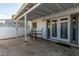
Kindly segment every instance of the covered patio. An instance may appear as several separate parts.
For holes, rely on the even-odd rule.
[[[71,40],[72,42],[71,35],[71,29],[70,31],[71,25],[70,26],[71,22],[71,18],[72,20],[71,15],[72,15],[77,13],[78,15],[79,9],[79,4],[77,3],[50,3],[52,4],[44,3],[45,4],[41,3],[30,3],[32,4],[29,3],[27,4],[25,4],[21,7],[22,9],[21,8],[13,18],[16,22],[20,21],[24,22],[25,28],[25,42],[26,42],[29,40],[27,39],[28,29],[29,31],[28,26],[28,21],[31,21],[37,19],[40,21],[39,19],[46,20],[44,21],[49,20],[50,20],[51,23],[53,19],[57,19],[57,23],[58,21],[57,26],[57,37],[51,37],[50,40],[51,38],[54,39],[62,41],[65,41],[67,44],[72,45]],[[65,15],[65,19],[69,20],[66,22],[68,22],[67,26],[68,24],[67,38],[66,39],[68,40],[62,40],[64,39],[59,36],[61,36],[60,33],[61,33],[59,27],[61,26],[61,22],[59,21],[62,21],[58,19],[61,19],[58,17],[64,18]],[[77,37],[76,44],[75,46],[78,46],[79,44],[79,36],[78,37],[79,34],[78,32],[76,30],[77,33],[75,34],[78,34],[76,37]],[[50,28],[50,31],[52,31],[52,28]],[[75,29],[78,29],[79,27],[77,28]],[[77,25],[79,24],[78,22]],[[51,33],[50,34],[51,36]],[[46,37],[47,39],[47,36]]]

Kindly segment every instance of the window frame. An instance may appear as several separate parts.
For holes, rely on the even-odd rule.
[[[61,18],[60,20],[60,39],[66,41],[64,40],[68,40],[68,23],[68,18]],[[62,38],[61,35],[61,23],[66,23],[67,21],[67,38]],[[62,19],[67,19],[67,20],[61,20]]]
[[[52,25],[54,24],[52,23],[56,23],[56,35],[54,37],[51,33],[52,38],[57,39],[57,21],[58,23],[57,19],[56,19],[52,20],[51,26]],[[51,29],[51,30],[53,34],[52,28],[53,30],[53,25]]]
[[[37,28],[37,22],[32,22],[32,28]]]

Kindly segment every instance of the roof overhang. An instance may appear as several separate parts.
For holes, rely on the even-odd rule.
[[[17,20],[22,19],[20,20],[24,20],[21,18],[25,15],[29,16],[28,17],[28,20],[31,20],[43,17],[53,14],[59,13],[59,12],[67,10],[78,7],[79,9],[78,5],[79,7],[79,4],[77,3],[42,3],[38,4],[33,4],[34,6],[31,7],[31,8],[27,10],[23,9],[21,12],[25,12],[22,14],[22,13],[18,13],[18,16],[20,14],[20,16],[14,18]],[[25,7],[26,9],[28,6],[27,7],[28,3]],[[33,3],[28,4],[30,5]],[[75,10],[74,9],[74,11],[75,11]],[[72,10],[72,12],[73,12],[73,11]]]
[[[24,3],[15,15],[14,15],[13,19],[16,19],[26,12],[33,7],[36,3]]]

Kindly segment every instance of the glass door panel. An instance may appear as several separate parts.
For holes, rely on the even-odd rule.
[[[62,22],[61,25],[61,38],[67,39],[68,38],[67,33],[68,35],[68,27],[67,29],[68,25],[68,22]]]
[[[78,37],[77,39],[78,35],[78,17],[79,16],[75,15],[71,17],[71,42],[75,44],[79,43],[78,42]]]
[[[52,37],[57,37],[57,20],[53,20],[52,23]]]

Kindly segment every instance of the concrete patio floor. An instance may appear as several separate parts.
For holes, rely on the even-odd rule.
[[[70,47],[65,47],[57,44],[54,42],[46,40],[37,39],[29,40],[29,44],[28,42],[27,46],[25,45],[24,38],[22,37],[18,38],[4,40],[0,40],[0,56],[72,56],[79,55],[79,48],[72,47],[68,48]]]

